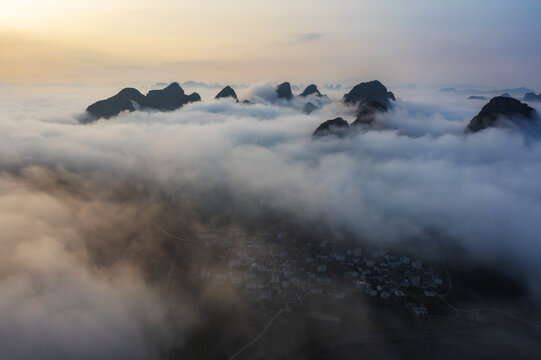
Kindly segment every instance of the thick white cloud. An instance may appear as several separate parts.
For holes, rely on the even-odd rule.
[[[130,184],[157,203],[165,198],[182,208],[209,209],[215,216],[232,211],[237,215],[264,216],[268,210],[342,235],[345,231],[363,240],[393,244],[432,233],[464,247],[487,262],[497,258],[537,274],[541,249],[539,221],[541,217],[541,145],[511,129],[492,129],[466,136],[462,130],[478,109],[474,103],[436,97],[426,104],[420,93],[398,101],[391,113],[380,117],[380,130],[361,131],[350,137],[313,140],[310,135],[320,122],[340,116],[353,121],[353,111],[332,103],[309,116],[298,112],[297,100],[289,105],[266,98],[272,87],[263,84],[246,91],[266,100],[250,106],[224,101],[196,103],[170,113],[126,113],[113,120],[102,120],[89,125],[78,125],[71,116],[76,110],[60,103],[58,112],[48,99],[41,110],[25,115],[24,105],[4,112],[0,126],[0,165],[3,171],[0,198],[2,235],[1,246],[0,311],[9,328],[0,324],[0,330],[11,340],[24,333],[34,348],[61,352],[63,338],[86,349],[94,349],[93,334],[107,345],[96,348],[95,359],[123,350],[113,334],[121,334],[137,343],[145,330],[163,328],[164,307],[156,293],[135,271],[130,262],[124,270],[109,266],[103,274],[94,271],[76,245],[92,218],[110,231],[110,221],[125,224],[113,232],[104,232],[113,238],[142,217],[130,216],[141,204],[136,202],[121,210],[108,202],[118,188]],[[72,196],[59,196],[55,186],[39,187],[26,172],[31,167],[66,172],[86,179],[72,190],[76,197],[98,196],[100,205],[91,211],[87,202],[74,202]],[[51,325],[59,332],[47,334],[51,339],[38,337],[31,324],[38,330]],[[67,331],[66,323],[77,324],[78,332]],[[19,98],[13,95],[2,101],[14,103]],[[104,326],[93,318],[107,319]],[[106,240],[93,246],[109,246]],[[44,294],[34,294],[41,285]],[[118,219],[114,211],[125,214]],[[143,319],[134,314],[145,313]]]
[[[163,293],[144,281],[139,269],[133,266],[125,254],[131,252],[134,244],[125,244],[121,250],[114,229],[126,232],[141,215],[139,210],[130,205],[101,201],[97,198],[83,199],[76,195],[71,196],[49,181],[57,181],[39,168],[27,168],[23,180],[3,174],[0,180],[0,316],[0,358],[5,359],[26,359],[30,358],[53,359],[63,358],[82,359],[115,359],[119,358],[142,359],[158,358],[160,348],[172,341],[171,307]],[[120,252],[124,255],[110,266],[95,263],[100,258],[89,253],[99,250],[101,257],[105,259],[109,253]],[[194,316],[183,313],[181,317],[186,327]],[[84,194],[81,188],[77,193]],[[28,182],[35,182],[31,187]]]

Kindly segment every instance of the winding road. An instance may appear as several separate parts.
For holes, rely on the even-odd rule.
[[[482,312],[493,312],[505,315],[514,319],[522,322],[534,327],[541,329],[541,325],[538,324],[517,316],[513,314],[499,309],[493,308],[488,308],[466,309],[458,308],[453,305],[446,300],[446,298],[452,290],[452,282],[451,277],[448,271],[447,267],[445,267],[445,271],[447,275],[448,283],[448,288],[446,293],[438,295],[439,298],[448,305],[451,309],[455,311],[457,318],[461,313]]]
[[[278,311],[270,320],[261,332],[252,340],[247,344],[240,349],[234,354],[230,357],[229,356],[229,360],[232,360],[236,358],[244,351],[251,346],[261,338],[270,327],[277,318],[284,312],[284,308],[282,308],[278,310]]]

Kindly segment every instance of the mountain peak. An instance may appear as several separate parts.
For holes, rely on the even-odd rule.
[[[282,98],[288,100],[292,100],[293,96],[290,83],[288,82],[284,82],[276,87],[276,91],[278,98]]]
[[[523,120],[532,121],[538,119],[537,112],[531,107],[524,103],[523,103],[516,99],[509,97],[498,96],[491,99],[470,122],[466,128],[472,132],[477,132],[486,128],[498,126],[498,121],[501,119],[506,119],[512,122],[515,122]]]
[[[301,97],[305,97],[310,95],[314,95],[319,97],[323,96],[322,95],[315,84],[310,84],[312,85],[307,86],[304,91],[300,94]]]
[[[334,119],[325,121],[324,123],[320,124],[318,128],[314,131],[313,136],[316,137],[330,135],[345,136],[349,128],[349,124],[343,118],[339,117]]]
[[[150,90],[146,96],[134,88],[127,88],[123,89],[116,95],[107,99],[98,101],[87,108],[86,110],[94,119],[114,117],[124,111],[133,112],[136,108],[147,109],[162,111],[172,111],[177,109],[190,102],[200,101],[200,96],[196,93],[189,95],[185,95],[184,91],[177,82],[173,82],[164,89],[154,90]]]
[[[226,98],[234,98],[238,103],[238,99],[236,94],[234,90],[230,85],[226,86],[215,96],[215,99]]]
[[[390,104],[390,100],[395,100],[394,94],[388,91],[386,87],[382,83],[377,80],[361,83],[353,87],[350,92],[344,95],[343,102],[348,105],[355,105],[361,108],[365,104],[372,101],[376,101],[387,106],[391,105]]]

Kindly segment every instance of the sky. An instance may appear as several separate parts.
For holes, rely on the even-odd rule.
[[[97,1],[70,0],[16,1],[0,0],[0,83],[86,83],[99,84],[193,80],[211,82],[253,83],[265,79],[299,82],[323,82],[378,79],[392,85],[407,84],[464,83],[482,86],[539,88],[541,53],[541,21],[541,2],[525,0],[512,2],[499,0],[457,1],[435,1],[295,0],[291,1],[231,0],[226,2],[215,0],[182,1],[166,0],[133,0]]]

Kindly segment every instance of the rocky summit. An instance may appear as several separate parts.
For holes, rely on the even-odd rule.
[[[124,111],[147,110],[172,111],[177,109],[190,102],[196,102],[201,100],[199,94],[193,93],[187,96],[178,83],[175,82],[163,89],[149,91],[146,96],[141,93],[136,89],[132,88],[126,88],[122,90],[117,94],[107,99],[99,101],[87,107],[86,112],[95,120],[102,118],[110,118],[115,116]]]
[[[187,102],[188,95],[187,97],[183,90],[177,82],[171,84],[165,88],[160,90],[150,90],[147,94],[145,100],[140,104],[142,107],[164,111],[171,111],[179,108]]]
[[[145,100],[145,96],[136,89],[134,88],[124,88],[119,93],[112,97],[105,100],[101,100],[87,107],[86,112],[96,119],[101,118],[109,118],[117,115],[123,111],[135,111],[135,104],[142,104]]]
[[[293,96],[290,83],[288,82],[284,82],[276,87],[277,98],[282,99],[290,100],[294,97]]]
[[[394,101],[395,97],[393,93],[387,90],[387,89],[380,81],[375,80],[373,81],[361,83],[357,85],[349,92],[345,94],[342,101],[347,105],[356,106],[360,109],[366,104],[372,101],[376,101],[387,106],[391,105],[390,101]]]
[[[537,112],[531,107],[513,98],[498,96],[490,100],[470,122],[467,127],[468,130],[472,132],[477,132],[487,128],[497,126],[501,123],[500,120],[503,119],[513,122],[525,121],[534,121],[538,119]]]
[[[349,124],[343,119],[341,117],[326,121],[324,123],[320,124],[313,134],[314,137],[318,137],[322,136],[331,135],[343,136],[346,135],[349,128]]]
[[[238,99],[236,94],[233,88],[229,86],[225,86],[215,97],[215,99],[230,98],[232,98],[236,100],[237,103],[238,101]]]
[[[304,97],[311,95],[319,97],[321,97],[323,96],[320,92],[315,84],[308,85],[305,89],[299,96]]]

